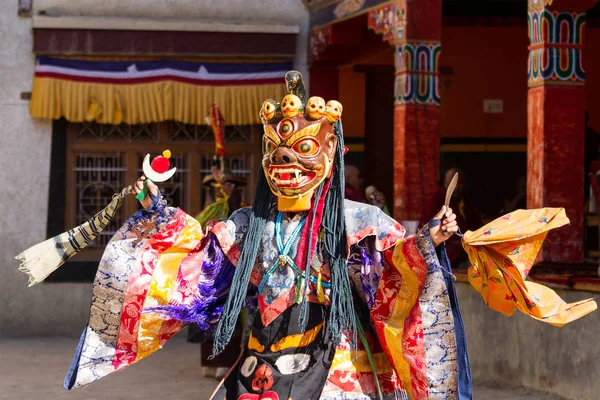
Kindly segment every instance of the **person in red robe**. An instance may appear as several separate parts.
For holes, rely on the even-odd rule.
[[[360,170],[356,166],[350,165],[345,165],[345,192],[344,196],[346,199],[358,202],[366,203],[366,200],[363,194],[362,188],[363,180],[360,175]]]
[[[428,219],[426,215],[432,215],[432,210],[437,210],[444,205],[445,200],[446,190],[451,180],[455,173],[459,173],[459,177],[457,185],[450,202],[450,207],[456,212],[458,224],[464,232],[468,230],[475,230],[482,226],[480,214],[472,200],[465,191],[465,174],[457,168],[451,168],[445,173],[444,186],[439,188],[435,195],[426,202],[421,215],[422,215],[420,223]],[[446,241],[446,248],[449,259],[454,268],[467,268],[469,259],[462,246],[460,238],[456,236]]]

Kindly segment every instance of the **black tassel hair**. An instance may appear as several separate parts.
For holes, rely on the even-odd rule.
[[[274,196],[270,190],[264,174],[264,170],[260,167],[254,201],[250,218],[241,253],[233,278],[230,290],[214,336],[213,351],[213,356],[220,354],[231,339],[240,312],[246,298],[251,274],[255,262],[266,223],[269,217],[270,208],[274,201]]]
[[[327,324],[331,339],[338,344],[343,331],[347,331],[352,345],[356,343],[356,328],[354,306],[350,279],[346,265],[346,252],[347,240],[344,213],[344,144],[341,120],[334,125],[334,132],[338,140],[334,163],[334,169],[331,184],[326,196],[321,228],[324,232],[324,247],[330,266],[331,288],[329,316]],[[221,353],[232,337],[241,308],[245,300],[252,270],[255,264],[261,240],[271,207],[275,199],[268,185],[262,167],[259,171],[257,186],[248,229],[229,293],[214,336],[213,357]],[[306,297],[303,298],[299,325],[305,328],[307,317]],[[322,185],[317,191],[313,205],[317,205],[322,192]],[[306,271],[310,270],[310,249],[308,249]],[[313,217],[316,210],[312,209]],[[314,233],[310,230],[309,237]]]
[[[330,264],[331,286],[329,318],[327,322],[329,331],[334,342],[338,344],[342,333],[346,329],[351,345],[355,347],[357,336],[353,298],[350,279],[347,268],[347,237],[344,213],[344,196],[345,188],[344,165],[344,149],[343,130],[341,120],[334,125],[334,131],[338,140],[334,164],[334,171],[331,184],[325,202],[325,209],[322,222],[322,228],[324,232],[324,246]]]

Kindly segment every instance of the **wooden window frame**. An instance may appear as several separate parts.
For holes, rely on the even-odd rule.
[[[175,129],[172,121],[155,124],[156,140],[130,141],[76,139],[82,128],[82,124],[62,122],[66,125],[66,143],[64,175],[64,226],[68,229],[82,222],[78,220],[77,187],[77,172],[75,166],[78,154],[94,153],[122,153],[123,177],[122,187],[134,182],[138,178],[141,165],[138,164],[139,155],[149,153],[155,155],[168,148],[174,155],[183,154],[186,159],[187,176],[182,183],[185,189],[182,209],[191,215],[197,215],[204,206],[203,190],[201,189],[205,158],[214,153],[215,145],[213,140],[205,140],[201,142],[169,140],[170,129]],[[259,125],[249,126],[250,136],[246,142],[234,142],[226,143],[227,157],[243,157],[246,163],[245,169],[251,171],[245,190],[245,200],[248,204],[253,200],[257,176],[256,172],[260,165],[261,138],[262,132]],[[104,247],[87,247],[75,258],[80,262],[92,262],[97,264],[104,250]],[[120,212],[122,222],[140,208],[135,196],[127,196]],[[117,230],[118,225],[111,228]],[[69,279],[59,279],[63,282]]]

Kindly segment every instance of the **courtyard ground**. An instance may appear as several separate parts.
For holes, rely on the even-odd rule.
[[[62,387],[62,383],[71,361],[77,342],[72,338],[43,338],[13,339],[0,339],[0,400],[158,400],[176,399],[195,400],[208,400],[217,384],[215,380],[202,378],[200,374],[198,345],[190,344],[181,339],[173,339],[160,351],[141,362],[115,374],[106,377],[87,387],[67,392]],[[522,389],[500,389],[477,383],[474,389],[474,400],[561,400],[557,397],[546,394],[532,392]]]

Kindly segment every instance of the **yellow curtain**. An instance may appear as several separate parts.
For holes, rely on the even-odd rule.
[[[226,86],[202,86],[174,81],[168,81],[138,84],[108,84],[70,81],[49,77],[34,77],[30,113],[35,118],[59,119],[63,117],[72,122],[94,121],[104,124],[137,124],[175,120],[183,123],[205,125],[211,104],[216,103],[225,117],[227,124],[237,125],[260,124],[258,113],[264,100],[270,98],[280,100],[286,95],[285,84],[279,84]]]

